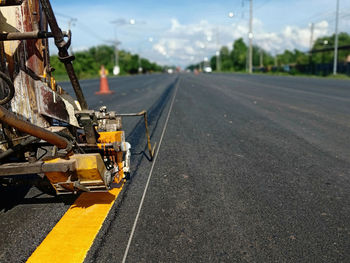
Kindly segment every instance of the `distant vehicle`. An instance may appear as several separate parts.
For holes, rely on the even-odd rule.
[[[212,68],[210,66],[206,66],[205,68],[204,66],[204,72],[207,73],[211,73],[212,72]]]
[[[175,71],[174,70],[170,68],[170,69],[167,70],[168,73],[171,74]]]
[[[286,72],[290,72],[290,66],[288,65],[284,65],[283,67],[283,71]]]

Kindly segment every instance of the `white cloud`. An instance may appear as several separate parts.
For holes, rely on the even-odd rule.
[[[246,42],[248,33],[248,26],[246,21],[219,27],[211,24],[207,21],[203,20],[195,24],[182,24],[176,19],[171,19],[171,26],[158,40],[153,46],[154,54],[152,59],[156,61],[161,61],[165,64],[170,62],[184,66],[191,63],[200,61],[207,57],[213,56],[219,47],[226,45],[231,49],[233,41],[242,37]],[[310,42],[310,26],[301,27],[289,25],[284,27],[281,32],[265,32],[264,25],[260,20],[256,19],[253,21],[254,43],[270,53],[283,52],[286,48],[291,50],[296,49],[308,50]],[[322,21],[315,24],[314,35],[314,39],[329,34],[329,25],[327,21]]]
[[[309,48],[310,44],[311,31],[310,28],[301,28],[293,26],[288,26],[283,30],[282,34],[282,38],[284,38],[287,42],[288,48],[299,47],[305,49],[305,48]],[[328,23],[327,21],[323,21],[321,22],[316,24],[315,26],[313,39],[317,39],[319,37],[326,35],[328,32]]]
[[[90,48],[86,46],[76,46],[78,47],[72,46],[72,48],[74,52],[86,51]]]

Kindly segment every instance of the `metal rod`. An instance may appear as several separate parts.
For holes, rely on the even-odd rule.
[[[9,6],[20,5],[22,4],[24,0],[0,0],[0,6]]]
[[[138,113],[129,113],[115,114],[118,116],[124,117],[128,117],[143,116],[145,112],[146,111],[142,111]]]
[[[18,130],[26,133],[46,141],[56,146],[61,149],[65,149],[69,146],[69,142],[64,138],[54,133],[23,120],[19,119],[16,115],[11,112],[7,110],[2,106],[0,106],[0,121],[7,124],[12,127],[16,128]]]
[[[67,43],[64,39],[63,33],[59,27],[55,16],[49,0],[40,0],[43,10],[45,13],[46,17],[51,29],[53,36],[55,40],[55,43],[58,48],[59,52],[59,56],[62,62],[64,63],[66,70],[71,82],[77,98],[82,110],[87,110],[88,106],[84,96],[78,79],[75,73],[72,63],[72,57],[69,56]]]
[[[1,153],[0,154],[0,160],[6,157],[7,157],[17,151],[23,147],[24,147],[40,139],[37,138],[32,136],[31,136],[24,141],[19,144],[15,145],[14,147],[10,148],[7,150]]]
[[[21,40],[34,39],[38,39],[53,38],[53,36],[52,32],[40,31],[34,31],[30,32],[16,32],[0,33],[0,41],[4,41]],[[64,36],[68,36],[68,33],[66,32],[62,32]]]
[[[155,144],[152,150],[150,139],[150,135],[149,131],[148,124],[147,112],[145,110],[138,113],[130,113],[116,114],[116,116],[127,117],[142,116],[144,117],[144,121],[145,125],[146,133],[147,144],[151,160],[153,160],[156,143]]]
[[[145,110],[143,117],[144,115],[144,120],[146,131],[146,135],[148,148],[151,159],[152,160],[153,160],[154,150],[154,149],[152,150],[150,139],[150,136],[148,126],[147,113]]]

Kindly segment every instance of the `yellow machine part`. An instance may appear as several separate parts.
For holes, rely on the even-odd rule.
[[[45,175],[55,187],[55,184],[67,182],[70,175],[71,175],[80,181],[80,184],[84,185],[89,186],[105,185],[104,179],[104,175],[106,171],[105,165],[99,153],[92,153],[90,154],[75,154],[69,157],[69,160],[75,160],[75,170],[73,173],[69,172],[46,172]],[[57,163],[67,162],[68,160],[60,158],[56,158],[45,162],[48,163]]]
[[[111,132],[99,132],[100,137],[99,137],[98,141],[101,143],[108,143],[121,142],[119,143],[125,142],[125,140],[124,131],[115,131]]]
[[[77,174],[79,179],[84,180],[101,180],[106,170],[105,165],[99,153],[93,153],[91,154],[76,154],[70,157],[70,159],[75,159],[76,161]]]
[[[98,141],[100,142],[98,145],[99,148],[104,149],[104,148],[103,144],[108,143],[124,143],[125,141],[124,131],[114,131],[112,132],[99,132],[100,137],[99,137]],[[116,183],[120,183],[123,178],[124,178],[124,174],[123,167],[124,167],[123,162],[123,152],[109,151],[108,154],[114,158],[114,162],[116,162],[118,166],[118,176],[115,176],[114,181]]]
[[[75,162],[75,171],[59,172],[45,172],[46,176],[58,192],[57,184],[64,184],[64,188],[74,191],[73,186],[69,184],[69,178],[71,175],[71,181],[79,180],[79,183],[85,187],[90,188],[99,187],[103,188],[106,184],[104,177],[106,171],[106,167],[100,153],[92,153],[88,154],[73,154],[67,159],[57,158],[50,160],[44,162],[49,163],[61,163],[74,160]],[[106,144],[115,143],[120,144],[125,142],[124,131],[116,131],[114,132],[100,132],[99,142],[97,144],[100,149],[105,150],[104,155],[110,159],[114,163],[118,166],[118,175],[115,175],[114,182],[119,184],[124,179],[124,164],[123,160],[124,154],[122,151],[116,151],[110,148],[108,150],[103,146]]]

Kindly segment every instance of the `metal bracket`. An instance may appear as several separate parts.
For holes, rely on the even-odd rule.
[[[119,114],[118,112],[117,116],[125,117],[129,117],[142,116],[144,117],[144,125],[145,123],[146,134],[147,144],[150,156],[151,161],[153,161],[155,149],[157,144],[155,141],[153,148],[151,147],[150,136],[148,125],[147,112],[144,110],[138,113],[129,113]]]
[[[85,131],[86,139],[88,144],[96,144],[99,136],[95,128],[98,124],[97,118],[94,111],[92,110],[84,110],[82,111],[77,111],[75,114],[76,117],[80,126],[83,127],[84,131]]]

